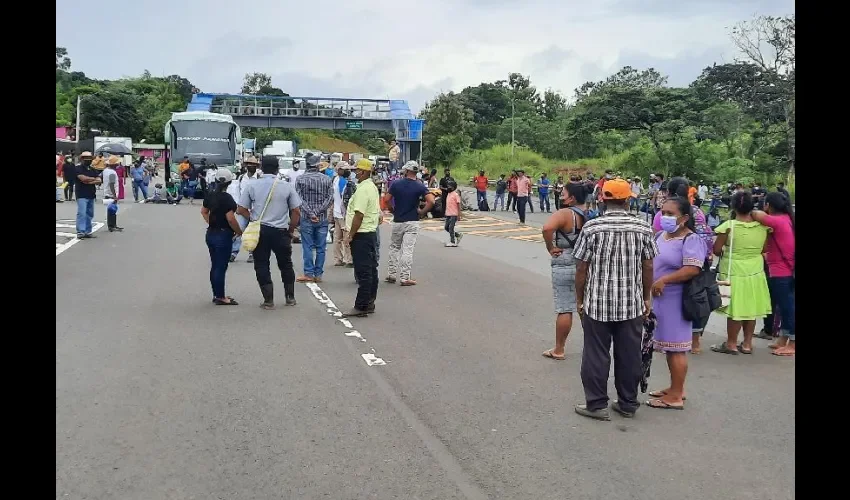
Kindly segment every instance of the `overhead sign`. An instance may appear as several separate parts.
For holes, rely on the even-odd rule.
[[[363,127],[363,122],[358,120],[356,121],[348,120],[350,121],[346,121],[345,128],[348,129],[362,129]]]

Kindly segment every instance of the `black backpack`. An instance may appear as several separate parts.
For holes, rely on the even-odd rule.
[[[479,204],[479,211],[490,211],[489,205],[486,199],[482,199]]]
[[[688,321],[702,321],[709,317],[711,313],[722,305],[721,293],[717,281],[717,273],[711,267],[711,257],[709,254],[706,259],[700,273],[684,285],[682,298],[683,316]],[[686,235],[685,240],[694,234],[694,233]]]

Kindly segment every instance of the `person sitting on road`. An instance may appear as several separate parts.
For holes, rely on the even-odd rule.
[[[177,186],[174,182],[168,181],[166,184],[166,199],[169,204],[178,205],[182,199],[182,195],[181,195]]]

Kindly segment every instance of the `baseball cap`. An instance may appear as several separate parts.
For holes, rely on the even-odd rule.
[[[371,171],[372,170],[372,166],[371,161],[365,158],[360,158],[357,162],[355,166],[356,169],[361,170]]]
[[[605,200],[625,200],[633,196],[630,185],[626,180],[615,178],[605,182],[602,189],[603,189],[602,198]]]
[[[320,162],[320,157],[316,155],[312,155],[307,157],[306,156],[305,162],[308,167],[312,167],[317,166]]]
[[[231,182],[233,179],[233,174],[226,168],[217,168],[215,176],[216,180],[220,182]]]
[[[419,171],[419,167],[416,161],[408,161],[407,163],[402,166],[401,170],[404,171],[410,171],[416,173]]]
[[[90,158],[92,157],[92,153],[88,151],[85,151],[81,153],[80,158]]]

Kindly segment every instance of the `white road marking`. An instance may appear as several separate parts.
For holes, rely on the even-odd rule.
[[[366,342],[359,331],[353,329],[352,323],[346,318],[342,318],[342,313],[325,292],[315,283],[304,283],[319,303],[327,307],[326,312],[337,319],[341,324],[351,330],[343,333],[345,336],[359,339],[362,342]],[[371,348],[372,353],[360,354],[368,366],[383,366],[388,363],[375,355],[375,349]]]
[[[73,224],[66,224],[58,223],[57,221],[56,226],[58,228],[67,228],[74,229],[77,227]]]
[[[76,236],[76,234],[66,233],[57,231],[57,236],[68,237],[72,238],[67,242],[63,244],[56,244],[56,255],[57,257],[62,253],[79,242],[80,241]],[[93,222],[92,227],[92,233],[97,231],[105,225],[99,222]]]

